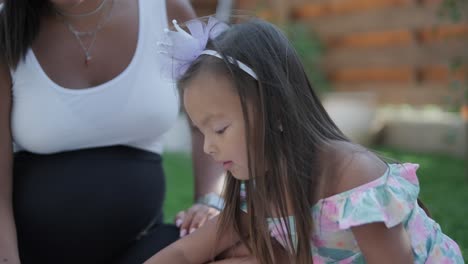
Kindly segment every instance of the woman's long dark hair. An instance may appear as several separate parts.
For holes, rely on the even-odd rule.
[[[12,68],[16,68],[18,64],[25,56],[33,41],[39,33],[41,17],[50,11],[50,3],[46,0],[5,0],[4,3],[3,8],[0,12],[0,62],[5,63]]]
[[[182,91],[199,72],[211,72],[215,74],[225,74],[235,85],[236,91],[240,98],[246,125],[246,132],[250,180],[246,182],[246,199],[249,215],[247,230],[241,230],[240,190],[241,182],[228,173],[225,191],[226,206],[220,217],[221,230],[228,226],[234,226],[236,232],[250,235],[244,241],[261,263],[279,263],[275,260],[272,242],[266,219],[273,216],[288,219],[288,215],[296,215],[294,224],[286,221],[287,228],[294,226],[297,236],[294,240],[291,235],[286,238],[290,245],[294,245],[295,249],[290,252],[290,263],[312,264],[311,241],[313,226],[311,208],[318,198],[321,170],[318,160],[320,150],[332,140],[349,141],[332,121],[320,102],[309,81],[298,56],[284,34],[272,24],[256,19],[234,26],[209,43],[209,48],[216,50],[223,56],[223,60],[209,56],[200,56],[180,79],[178,85]],[[235,65],[229,63],[228,55],[250,66],[258,77],[258,82],[248,75]]]

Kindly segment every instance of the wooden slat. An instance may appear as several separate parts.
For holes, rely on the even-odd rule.
[[[298,21],[309,25],[316,32],[322,36],[337,36],[348,33],[359,32],[365,32],[384,31],[402,29],[402,28],[411,30],[420,28],[429,27],[433,25],[443,25],[455,23],[448,17],[440,17],[438,13],[438,6],[423,7],[411,6],[403,8],[389,8],[356,14],[352,14],[336,16],[329,16],[311,19],[299,18]],[[463,21],[468,21],[466,17]]]
[[[250,10],[254,9],[259,5],[261,1],[247,0],[237,0],[236,3],[236,4],[239,9]]]
[[[326,43],[329,47],[334,49],[341,48],[359,48],[382,47],[408,46],[418,42],[425,43],[438,42],[449,39],[468,39],[468,24],[457,24],[453,25],[449,25],[433,27],[428,27],[412,31],[405,29],[389,31],[354,33],[347,34],[343,36],[325,38]]]
[[[313,18],[325,16],[338,15],[342,15],[352,13],[359,13],[371,10],[382,9],[380,8],[396,7],[409,6],[414,4],[414,0],[363,0],[345,1],[331,1],[320,3],[306,3],[299,5],[293,9],[294,17],[309,18]]]
[[[337,37],[326,39],[327,43],[330,48],[364,48],[375,47],[398,46],[407,46],[415,43],[415,39],[413,34],[411,31],[404,29],[400,30],[381,32],[373,32],[357,33],[349,34],[341,37]]]
[[[449,83],[455,80],[464,81],[468,81],[468,65],[465,65],[452,69],[448,66],[440,65],[429,65],[421,68],[420,73],[422,81],[436,82]]]
[[[444,84],[447,84],[455,80],[468,81],[468,68],[467,64],[456,69],[452,69],[445,65],[429,65],[418,68],[404,65],[391,67],[383,67],[373,66],[357,68],[344,68],[331,70],[327,70],[329,79],[334,83],[344,84],[346,83],[350,84],[352,83],[356,84],[373,82],[375,83],[380,82],[397,83],[406,84],[404,83],[431,82],[436,82]]]
[[[456,60],[461,59],[468,62],[468,40],[451,39],[446,41],[429,43],[420,45],[415,43],[411,45],[394,47],[357,49],[353,48],[329,49],[323,58],[321,63],[324,68],[329,70],[338,68],[375,66],[384,67],[394,67],[402,65],[407,65],[413,67],[421,67],[425,65],[442,64],[448,65]]]
[[[422,42],[432,42],[444,40],[454,38],[468,38],[468,24],[456,24],[454,25],[444,25],[428,28],[422,29],[419,33],[418,31],[418,36]]]
[[[405,67],[390,67],[384,68],[386,67],[350,68],[333,70],[328,73],[328,76],[331,81],[335,83],[355,83],[378,82],[405,83],[410,83],[414,82],[415,78],[415,69],[411,67]]]
[[[423,5],[439,6],[441,4],[446,0],[420,0],[420,3],[421,1]]]
[[[357,92],[371,92],[375,93],[379,104],[404,104],[419,105],[434,104],[444,106],[448,106],[462,96],[463,91],[459,90],[449,89],[450,87],[438,84],[428,83],[419,85],[415,84],[403,85],[396,85],[385,83],[369,83],[367,84],[356,85],[342,84],[337,84],[333,87],[336,91]]]
[[[273,10],[265,9],[260,11],[257,14],[258,17],[265,20],[272,21],[274,17],[274,15],[272,11]]]

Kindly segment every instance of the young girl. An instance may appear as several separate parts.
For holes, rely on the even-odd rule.
[[[240,242],[248,248],[252,256],[245,263],[463,263],[459,248],[455,242],[443,234],[438,224],[427,215],[417,202],[419,187],[416,172],[418,164],[388,164],[370,151],[349,141],[336,126],[325,111],[307,78],[300,60],[285,36],[274,25],[258,20],[253,20],[230,27],[211,18],[206,25],[199,20],[187,23],[191,35],[175,24],[177,31],[167,31],[173,44],[161,44],[176,60],[175,70],[186,110],[193,124],[204,136],[204,151],[224,166],[228,176],[225,192],[225,207],[220,216],[151,258],[145,263],[206,263],[225,250]],[[279,260],[277,243],[287,251],[286,260]],[[230,259],[220,263],[240,263]]]

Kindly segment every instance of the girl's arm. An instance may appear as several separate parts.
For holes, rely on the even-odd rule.
[[[398,263],[405,264],[413,263],[412,249],[409,236],[401,223],[400,224],[388,229],[383,222],[378,222],[351,227],[354,236],[358,243],[359,247],[365,258],[367,263],[374,264]],[[372,181],[383,175],[387,169],[387,165],[379,158],[371,152],[347,143],[338,145],[339,149],[333,153],[340,158],[337,167],[338,180],[334,186],[332,194],[341,193]]]
[[[241,239],[234,231],[232,227],[227,230],[223,230],[221,237],[218,239],[217,235],[219,226],[218,217],[215,217],[191,234],[175,242],[164,249],[145,262],[144,264],[161,264],[165,263],[178,264],[201,264],[213,261],[214,257],[234,245]]]
[[[241,242],[235,246],[231,248],[226,252],[218,256],[218,260],[214,262],[210,262],[209,264],[259,264],[258,260],[254,257],[252,255],[246,246]],[[276,263],[290,263],[289,255],[287,250],[279,243],[274,239],[272,239],[273,244],[272,244],[275,256]]]
[[[236,258],[233,258],[221,260],[213,262],[208,263],[211,264],[261,264],[253,257],[240,257]]]
[[[402,223],[392,228],[388,228],[382,223],[375,223],[354,227],[351,229],[365,258],[367,263],[372,264],[376,263],[383,264],[399,263],[404,264],[409,264],[414,263],[410,239]]]

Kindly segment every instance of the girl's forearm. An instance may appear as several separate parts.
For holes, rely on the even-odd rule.
[[[190,261],[185,254],[183,250],[179,248],[174,244],[172,244],[161,251],[143,263],[146,264],[161,264],[165,263],[182,264],[195,264]]]
[[[215,256],[237,243],[240,239],[231,228],[223,230],[221,237],[217,237],[218,232],[218,217],[215,217],[194,232],[175,242],[162,250],[144,263],[145,264],[164,264],[168,263],[175,264],[202,264],[213,260]]]
[[[210,264],[259,264],[259,263],[255,258],[251,257],[240,257],[236,258],[231,258],[208,263]]]

